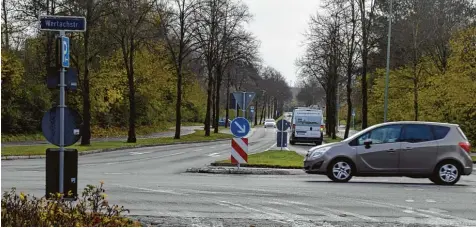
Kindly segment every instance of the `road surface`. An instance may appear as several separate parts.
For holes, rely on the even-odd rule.
[[[79,184],[81,189],[87,184],[96,184],[103,179],[110,202],[122,205],[131,210],[131,216],[154,226],[409,226],[417,224],[428,226],[476,226],[476,175],[463,177],[457,186],[447,187],[433,185],[429,180],[404,178],[355,178],[344,184],[332,183],[324,176],[306,174],[298,170],[296,175],[278,176],[202,174],[183,173],[187,168],[200,167],[216,160],[229,158],[230,152],[230,141],[181,145],[134,149],[81,156],[79,163]],[[2,192],[16,186],[18,191],[22,191],[40,196],[44,194],[45,179],[45,159],[39,159],[2,161]],[[250,140],[250,149],[253,153],[272,148],[275,144],[275,129],[257,128]]]

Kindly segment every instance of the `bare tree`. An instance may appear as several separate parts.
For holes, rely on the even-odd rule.
[[[136,113],[135,92],[134,69],[134,60],[135,52],[139,49],[141,44],[144,44],[145,39],[150,31],[147,21],[149,13],[151,12],[153,5],[149,2],[141,0],[116,0],[111,3],[114,10],[112,16],[109,20],[111,21],[110,28],[110,34],[119,46],[122,52],[123,62],[127,73],[129,93],[129,129],[127,142],[132,143],[137,142],[135,129]]]
[[[362,91],[362,129],[367,128],[368,124],[368,85],[367,80],[368,60],[370,48],[370,33],[373,23],[375,16],[374,12],[376,4],[375,5],[375,0],[370,0],[370,5],[369,2],[365,0],[358,0],[358,4],[360,12],[361,35],[362,37],[361,49],[362,67],[361,81]]]
[[[198,5],[196,0],[166,0],[155,3],[161,19],[160,24],[165,34],[165,39],[167,44],[167,48],[170,53],[171,62],[173,62],[177,77],[177,89],[176,112],[176,120],[175,139],[180,139],[181,129],[181,121],[182,117],[181,115],[183,80],[183,74],[184,62],[193,51],[195,46],[192,34],[192,26],[194,22],[192,17]]]

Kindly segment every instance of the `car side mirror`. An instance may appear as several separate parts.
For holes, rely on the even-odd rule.
[[[371,143],[372,145],[372,140],[371,139],[367,139],[364,141],[364,146],[365,144],[366,148],[370,148]]]

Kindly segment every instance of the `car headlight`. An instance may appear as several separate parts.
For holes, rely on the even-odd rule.
[[[329,147],[322,147],[324,148],[320,148],[308,151],[310,152],[310,156],[308,157],[313,158],[315,158],[313,159],[321,157],[331,148]]]

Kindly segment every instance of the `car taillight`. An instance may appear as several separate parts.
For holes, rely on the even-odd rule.
[[[463,149],[468,153],[472,152],[471,151],[471,146],[469,142],[461,142],[460,141],[459,146]]]

